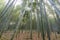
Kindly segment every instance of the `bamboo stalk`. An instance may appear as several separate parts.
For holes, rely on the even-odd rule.
[[[1,14],[2,15],[5,10],[9,4],[10,2],[10,0],[8,2],[2,11]],[[0,16],[0,17],[1,17],[2,16]]]
[[[40,0],[40,7],[41,19],[41,29],[42,35],[41,33],[43,40],[45,40],[44,30],[43,21],[43,0]]]
[[[6,13],[13,4],[15,0],[13,0],[9,6],[8,6],[4,12],[2,12],[1,18],[1,22],[4,18],[5,16],[6,18],[7,13]]]
[[[46,22],[47,28],[46,26],[47,30],[48,40],[52,40],[50,38],[50,34],[49,25],[48,18],[47,14],[45,10],[46,10],[44,5],[45,16],[46,20]]]

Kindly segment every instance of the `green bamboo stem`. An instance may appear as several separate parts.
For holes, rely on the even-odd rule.
[[[45,40],[44,29],[44,27],[43,24],[44,26],[43,22],[44,24],[43,19],[43,0],[40,0],[40,7],[41,19],[41,29],[42,35],[41,33],[43,40]]]

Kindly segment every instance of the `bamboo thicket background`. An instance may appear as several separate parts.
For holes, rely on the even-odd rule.
[[[0,0],[0,40],[60,40],[60,0]]]

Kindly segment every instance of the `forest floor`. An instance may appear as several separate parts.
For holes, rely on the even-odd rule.
[[[43,40],[42,35],[41,37],[41,33],[40,32],[38,36],[38,32],[34,31],[32,31],[32,37],[31,39],[31,35],[29,31],[22,31],[24,32],[20,31],[21,32],[16,35],[18,36],[14,36],[14,40]],[[12,36],[13,32],[8,31],[8,32],[3,33],[2,38],[1,36],[0,40],[10,40]],[[56,34],[52,32],[50,34],[50,39],[53,40],[60,40],[60,34],[57,34],[56,32]],[[47,34],[45,34],[45,40],[48,40]]]

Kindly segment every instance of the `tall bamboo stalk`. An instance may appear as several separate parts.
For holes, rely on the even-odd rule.
[[[43,40],[45,40],[44,32],[44,28],[43,24],[44,26],[43,21],[43,0],[40,0],[40,8],[41,20],[41,31],[42,35],[41,33]]]
[[[11,6],[12,6],[15,1],[16,0],[14,0],[9,4],[11,5],[7,6],[7,8],[3,11],[1,15],[1,21],[2,19],[3,18],[5,17],[7,13],[6,13]]]
[[[40,28],[39,23],[40,25],[39,21],[40,22],[39,14],[38,5],[38,0],[36,0],[36,18],[37,26],[38,38],[39,38],[40,34],[39,36],[40,33],[40,29],[39,31]]]
[[[46,11],[45,4],[44,6],[44,10],[45,16],[46,24],[46,28],[47,32],[48,40],[52,40],[50,38],[50,33],[49,26],[48,17]]]
[[[1,14],[2,15],[3,13],[6,9],[10,2],[10,0],[8,2],[2,11]],[[0,17],[1,17],[1,16],[0,16]]]
[[[33,32],[32,27],[32,11],[33,13],[32,8],[33,6],[32,1],[34,0],[29,0],[31,1],[31,5],[30,8],[31,6],[30,18],[30,39],[32,40],[32,30]]]

